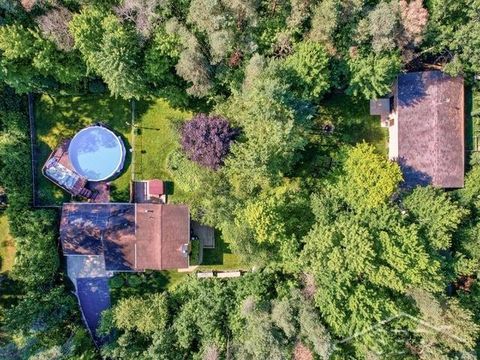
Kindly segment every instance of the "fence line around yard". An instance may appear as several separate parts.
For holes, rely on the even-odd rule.
[[[37,176],[36,172],[37,168],[37,158],[38,152],[36,140],[35,111],[35,98],[32,93],[28,93],[28,107],[29,129],[30,136],[31,158],[31,165],[32,187],[32,206],[35,208],[58,209],[62,207],[58,205],[39,205],[38,202]]]

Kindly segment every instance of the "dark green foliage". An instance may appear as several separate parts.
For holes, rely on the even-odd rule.
[[[0,27],[0,50],[2,54],[0,61],[2,68],[0,79],[20,92],[36,91],[46,89],[53,84],[55,86],[56,82],[64,84],[74,84],[80,80],[85,74],[85,68],[82,61],[79,61],[78,54],[61,52],[56,48],[54,43],[48,40],[43,39],[36,30],[26,28],[21,25],[10,25]]]
[[[56,213],[48,210],[33,211],[29,208],[32,202],[30,151],[29,140],[26,127],[27,121],[25,114],[17,111],[8,111],[9,104],[5,103],[7,108],[2,113],[2,131],[0,135],[0,185],[5,188],[9,197],[9,206],[7,210],[12,235],[16,238],[16,261],[14,266],[13,275],[27,286],[33,288],[39,288],[44,285],[52,282],[59,264],[58,254],[56,248]],[[22,99],[17,97],[17,101]]]
[[[359,54],[349,59],[348,63],[351,76],[350,84],[346,92],[355,97],[359,97],[365,99],[374,99],[389,93],[394,80],[401,68],[401,61],[399,56],[394,53],[386,55],[380,55],[371,53],[365,56]]]
[[[453,234],[467,213],[443,192],[429,188],[418,188],[406,197],[400,206],[389,200],[398,183],[398,173],[395,177],[396,170],[385,165],[377,167],[372,157],[363,164],[358,155],[362,153],[359,145],[357,152],[347,152],[347,157],[343,160],[345,173],[339,173],[337,182],[325,186],[313,199],[312,206],[317,222],[309,234],[304,238],[305,246],[302,251],[302,270],[314,276],[317,290],[315,300],[329,327],[336,334],[344,336],[371,326],[384,319],[403,313],[414,314],[415,310],[408,303],[407,295],[411,289],[422,289],[436,293],[440,293],[451,277],[443,271],[442,262],[449,259],[441,259],[437,250],[450,248]],[[395,347],[395,338],[386,333],[367,334],[352,341],[359,355],[369,348],[383,348],[388,344]],[[363,183],[368,183],[367,178],[375,178],[386,172],[381,178],[397,179],[391,186],[370,186],[369,189],[390,189],[379,202],[369,202],[377,197],[368,195],[368,191],[360,190]],[[412,324],[404,324],[405,330],[414,331]],[[352,181],[357,176],[366,176],[362,181]],[[353,188],[359,192],[354,198]],[[469,319],[469,313],[465,311],[464,316]],[[354,164],[347,165],[354,158]],[[357,174],[353,179],[351,171]],[[368,164],[369,170],[362,168]],[[370,204],[367,208],[361,204]]]
[[[445,70],[453,74],[474,74],[479,72],[480,68],[480,26],[478,10],[480,6],[479,0],[444,1],[434,0],[429,7],[431,11],[431,18],[429,36],[429,43],[434,46],[436,52],[442,54],[446,54],[444,60],[446,63]]]
[[[287,69],[290,69],[295,74],[299,81],[294,77],[291,81],[295,90],[300,93],[303,98],[308,100],[319,99],[326,93],[330,86],[329,62],[329,57],[324,47],[319,44],[308,40],[297,45],[294,49],[294,53],[286,58]]]
[[[79,326],[79,315],[77,309],[77,300],[62,287],[57,287],[47,291],[37,292],[29,292],[15,307],[8,309],[5,313],[5,325],[4,329],[14,340],[4,347],[0,347],[0,355],[6,352],[12,358],[43,358],[49,358],[46,354],[58,353],[66,357],[82,356],[86,359],[93,359],[95,355],[89,338],[85,330]]]
[[[156,354],[157,358],[164,359],[189,358],[200,359],[207,354],[216,354],[222,358],[227,353],[234,354],[235,358],[248,358],[249,354],[255,358],[270,359],[289,357],[296,341],[301,339],[317,354],[324,357],[331,352],[331,338],[310,302],[298,290],[287,285],[281,289],[277,289],[273,286],[284,280],[279,273],[258,272],[246,275],[242,278],[225,281],[218,279],[197,279],[190,277],[174,289],[162,294],[155,294],[144,298],[134,297],[123,299],[110,311],[104,313],[102,328],[106,330],[117,329],[116,339],[103,348],[104,355],[119,358],[127,358],[135,355],[142,358]],[[168,316],[165,312],[168,303]],[[158,308],[162,311],[155,315]],[[149,316],[142,321],[142,316]]]
[[[403,193],[400,169],[365,143],[349,149],[363,138],[385,150],[384,134],[368,114],[366,99],[387,95],[398,72],[441,65],[448,73],[470,76],[480,71],[479,0],[391,0],[254,1],[234,0],[86,0],[0,2],[0,79],[20,92],[101,93],[107,90],[125,99],[159,96],[184,109],[228,118],[240,134],[229,150],[204,140],[194,152],[214,162],[197,161],[217,171],[202,168],[180,153],[179,129],[172,130],[171,142],[161,157],[165,178],[174,181],[173,201],[188,200],[193,218],[216,227],[225,239],[221,250],[241,255],[246,268],[256,269],[238,279],[196,279],[168,271],[116,275],[111,281],[113,308],[104,314],[102,329],[113,337],[102,349],[105,359],[289,359],[298,343],[319,358],[374,358],[373,349],[403,352],[405,358],[466,358],[477,340],[478,331],[480,258],[480,169],[474,166],[467,179],[465,189],[450,193],[426,187]],[[62,280],[57,249],[57,212],[32,209],[30,151],[25,101],[2,89],[0,100],[0,184],[8,194],[8,218],[17,249],[15,267],[8,277],[14,277],[25,298],[4,302],[14,305],[0,321],[9,325],[2,330],[0,357],[41,359],[50,358],[88,359],[94,356],[84,332],[79,330],[75,301],[57,284]],[[413,319],[400,320],[401,334],[394,337],[395,325],[387,324],[385,332],[367,334],[332,349],[332,338],[340,340],[403,311],[439,326],[451,325],[453,334],[467,339],[462,347],[443,333],[421,334]],[[112,189],[113,198],[124,197],[126,189]],[[213,133],[210,128],[199,136],[206,140]],[[195,259],[199,241],[193,243]]]
[[[139,66],[141,59],[136,34],[132,28],[122,25],[115,16],[101,11],[93,7],[87,7],[79,14],[75,15],[69,25],[70,30],[75,40],[75,48],[80,51],[85,62],[90,69],[102,77],[114,96],[120,96],[126,99],[134,97],[139,99],[145,92],[145,86]]]
[[[192,266],[201,264],[200,263],[200,246],[201,248],[200,240],[196,239],[192,240],[191,241],[191,248],[189,265]]]
[[[18,280],[18,285],[25,294],[18,303],[5,310],[5,319],[0,318],[0,324],[5,335],[0,343],[0,358],[6,353],[5,358],[47,358],[56,354],[68,357],[82,356],[86,359],[93,359],[95,355],[91,342],[86,330],[79,326],[80,319],[75,298],[62,287],[54,287],[58,276],[59,258],[57,250],[57,213],[51,210],[31,210],[32,192],[31,181],[30,148],[27,127],[28,122],[26,114],[22,112],[26,107],[25,99],[14,95],[9,88],[3,88],[0,106],[0,185],[6,189],[8,196],[8,205],[7,212],[11,233],[15,240],[16,256],[13,271],[9,276]],[[0,315],[3,310],[0,306]]]
[[[436,249],[448,249],[451,245],[452,240],[451,237],[453,231],[455,231],[462,220],[468,213],[465,209],[461,208],[451,200],[447,194],[439,190],[429,187],[426,188],[418,187],[404,199],[403,204],[410,214],[420,226],[432,247]]]

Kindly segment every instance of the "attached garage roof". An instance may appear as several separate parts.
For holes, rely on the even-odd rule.
[[[428,184],[444,188],[458,188],[464,186],[464,88],[463,77],[451,77],[439,71],[428,71],[403,74],[399,76],[394,90],[395,104],[398,120],[398,160],[403,169],[407,185]]]

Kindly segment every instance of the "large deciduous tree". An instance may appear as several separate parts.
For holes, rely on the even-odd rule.
[[[285,62],[288,69],[292,71],[297,76],[300,81],[296,81],[295,76],[292,80],[293,87],[300,93],[302,97],[308,100],[316,100],[322,97],[330,87],[329,57],[323,45],[310,41],[303,41],[294,48],[294,53],[286,58]]]
[[[340,180],[342,189],[342,195],[348,204],[354,208],[374,208],[387,202],[394,193],[402,180],[402,174],[400,168],[397,163],[389,161],[381,155],[377,153],[372,145],[366,143],[362,143],[346,151],[346,158],[343,164],[343,175]]]
[[[75,48],[80,51],[89,69],[102,77],[114,96],[120,96],[127,99],[132,98],[137,98],[145,94],[145,84],[142,76],[140,51],[136,32],[127,24],[123,24],[112,14],[106,13],[94,7],[84,7],[80,13],[74,16],[69,26],[75,40]]]
[[[190,160],[194,161],[203,166],[216,170],[223,165],[224,159],[228,155],[231,144],[236,132],[225,118],[218,116],[209,116],[205,114],[198,114],[182,126],[182,137],[181,141],[183,150],[187,155]]]
[[[413,287],[439,293],[446,283],[437,247],[433,246],[419,225],[427,220],[426,216],[408,217],[391,199],[401,179],[400,171],[397,164],[390,164],[379,155],[375,156],[371,147],[362,144],[347,152],[337,180],[324,186],[313,199],[312,208],[317,220],[311,231],[304,239],[305,244],[302,251],[303,271],[313,274],[317,288],[315,300],[330,327],[338,336],[346,336],[374,325],[380,321],[404,312],[412,313],[413,309],[405,300],[407,291]],[[371,333],[353,341],[361,354],[369,347],[399,346],[389,334]],[[456,211],[452,223],[447,226],[447,233],[456,227],[460,213]],[[449,204],[451,211],[453,205],[440,196],[435,202]],[[442,240],[442,249],[446,249],[448,241]]]
[[[171,18],[166,24],[166,32],[171,35],[175,35],[179,37],[182,45],[182,48],[176,68],[177,74],[191,85],[187,90],[187,93],[196,97],[203,97],[207,96],[214,86],[212,79],[213,73],[213,69],[201,45],[196,37],[182,24],[175,18]]]
[[[401,68],[401,60],[399,55],[392,53],[387,55],[371,54],[364,56],[353,50],[348,63],[351,78],[347,93],[353,96],[368,99],[377,98],[390,92],[394,80],[398,74]]]
[[[430,42],[433,46],[435,53],[443,55],[440,59],[446,62],[445,69],[448,72],[455,75],[460,74],[474,74],[480,72],[480,23],[478,20],[478,10],[480,6],[480,0],[445,1],[435,0],[430,3],[431,19],[429,33]]]
[[[37,31],[17,24],[0,27],[0,50],[2,55],[0,59],[1,68],[0,77],[3,81],[14,88],[19,92],[24,93],[30,91],[38,91],[49,86],[56,86],[55,81],[65,84],[70,84],[78,82],[85,74],[85,69],[83,64],[77,58],[73,53],[65,53],[58,50],[53,42],[43,39]]]

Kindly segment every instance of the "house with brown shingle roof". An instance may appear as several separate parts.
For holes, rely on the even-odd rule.
[[[96,332],[100,321],[102,312],[110,307],[109,279],[115,272],[132,272],[148,270],[163,270],[189,268],[190,220],[189,211],[187,205],[165,204],[159,202],[147,203],[104,203],[82,202],[80,203],[63,203],[60,227],[60,241],[67,265],[67,273],[75,287],[83,318],[96,344],[100,345],[105,339]]]
[[[184,205],[168,204],[138,203],[64,203],[60,226],[60,238],[64,256],[103,256],[106,271],[116,272],[123,271],[161,270],[187,268],[189,264],[190,220],[188,207]]]
[[[452,77],[440,71],[427,71],[408,73],[399,75],[393,87],[392,96],[388,99],[371,100],[371,115],[381,115],[382,126],[388,127],[389,135],[389,159],[398,161],[404,174],[405,184],[410,187],[418,185],[431,185],[442,188],[460,188],[464,186],[464,163],[465,159],[464,138],[464,83],[462,77]]]

